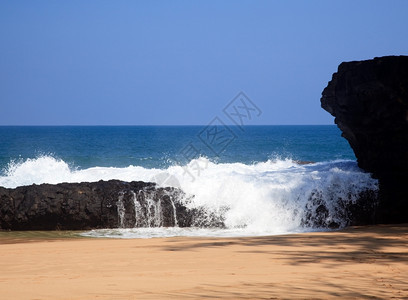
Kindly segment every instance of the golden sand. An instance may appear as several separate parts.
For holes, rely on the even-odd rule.
[[[231,238],[179,238],[122,240],[118,239],[85,239],[63,238],[53,235],[47,238],[36,236],[31,237],[6,234],[0,235],[0,299],[150,299],[221,298],[236,299],[240,298],[257,299],[317,299],[340,298],[375,299],[408,298],[408,225],[353,227],[344,231],[261,237]]]

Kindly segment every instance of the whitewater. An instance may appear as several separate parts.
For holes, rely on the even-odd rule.
[[[290,159],[270,159],[266,161],[249,164],[239,163],[218,163],[206,157],[196,158],[184,165],[172,165],[166,168],[148,168],[140,166],[116,167],[95,167],[80,169],[71,166],[63,160],[47,155],[34,158],[10,162],[0,177],[0,186],[11,188],[26,185],[47,183],[54,184],[65,182],[91,182],[115,179],[125,181],[138,181],[153,182],[162,187],[170,186],[181,189],[185,193],[182,199],[177,199],[189,208],[202,208],[207,214],[218,215],[224,219],[225,228],[214,228],[196,227],[192,228],[168,227],[125,228],[94,230],[82,234],[95,237],[136,238],[169,237],[174,236],[252,236],[282,234],[318,230],[327,230],[327,228],[313,228],[301,223],[306,212],[305,208],[310,207],[310,199],[318,195],[329,212],[327,222],[335,222],[342,227],[347,226],[347,220],[342,212],[343,202],[356,202],[361,192],[368,190],[378,191],[378,182],[371,175],[360,170],[354,160],[341,160],[302,164]]]

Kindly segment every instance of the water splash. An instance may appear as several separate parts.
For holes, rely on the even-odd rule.
[[[183,220],[177,219],[177,208],[180,203],[196,213],[193,225],[203,227],[220,225],[217,230],[232,232],[240,232],[240,235],[258,235],[313,230],[320,222],[323,227],[335,223],[342,227],[347,224],[349,216],[344,208],[350,203],[356,202],[364,191],[378,191],[378,182],[367,173],[361,171],[355,161],[333,161],[302,165],[288,159],[276,159],[252,164],[232,163],[214,163],[207,159],[206,166],[194,180],[185,172],[185,168],[192,168],[197,161],[193,160],[183,166],[174,166],[164,169],[150,169],[134,166],[123,168],[106,168],[98,167],[81,170],[71,170],[65,162],[51,157],[41,157],[35,160],[28,160],[11,165],[4,176],[0,176],[0,186],[11,187],[30,184],[93,181],[115,179],[126,181],[148,181],[153,178],[158,178],[159,184],[166,186],[171,180],[164,180],[160,174],[166,173],[167,178],[172,178],[186,195],[178,197],[174,194],[168,195],[171,202],[163,202],[150,190],[125,194],[123,198],[118,197],[118,219],[119,227],[143,227],[150,228],[172,223],[167,216],[174,214],[174,224],[181,224]],[[311,223],[306,220],[320,218],[318,222]],[[134,201],[129,206],[126,201]],[[206,158],[199,158],[201,163]]]

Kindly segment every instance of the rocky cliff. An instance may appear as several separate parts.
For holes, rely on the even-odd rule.
[[[380,189],[380,204],[377,214],[377,222],[408,222],[408,56],[387,56],[364,61],[344,62],[339,65],[338,69],[322,93],[321,106],[335,117],[335,122],[342,132],[342,136],[347,139],[356,156],[359,166],[379,179]]]

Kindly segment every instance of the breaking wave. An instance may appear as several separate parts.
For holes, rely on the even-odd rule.
[[[215,163],[204,157],[192,160],[183,166],[175,165],[165,169],[150,169],[138,166],[129,166],[124,168],[106,167],[95,167],[81,170],[73,168],[65,161],[49,156],[42,156],[37,158],[18,162],[10,162],[0,178],[0,186],[11,188],[24,185],[47,183],[55,184],[65,182],[90,182],[114,179],[126,181],[152,181],[161,186],[171,186],[180,188],[187,196],[178,200],[189,208],[199,210],[203,215],[203,220],[216,217],[223,221],[223,228],[205,228],[199,224],[194,228],[136,228],[95,230],[84,234],[91,236],[117,237],[121,238],[179,236],[240,236],[280,234],[313,230],[304,222],[306,213],[312,213],[322,204],[327,211],[324,222],[328,224],[332,221],[341,227],[347,224],[347,217],[342,211],[341,203],[357,201],[363,191],[377,191],[378,182],[368,174],[360,170],[355,161],[343,160],[305,164],[288,159],[276,159],[252,164],[232,163]]]

